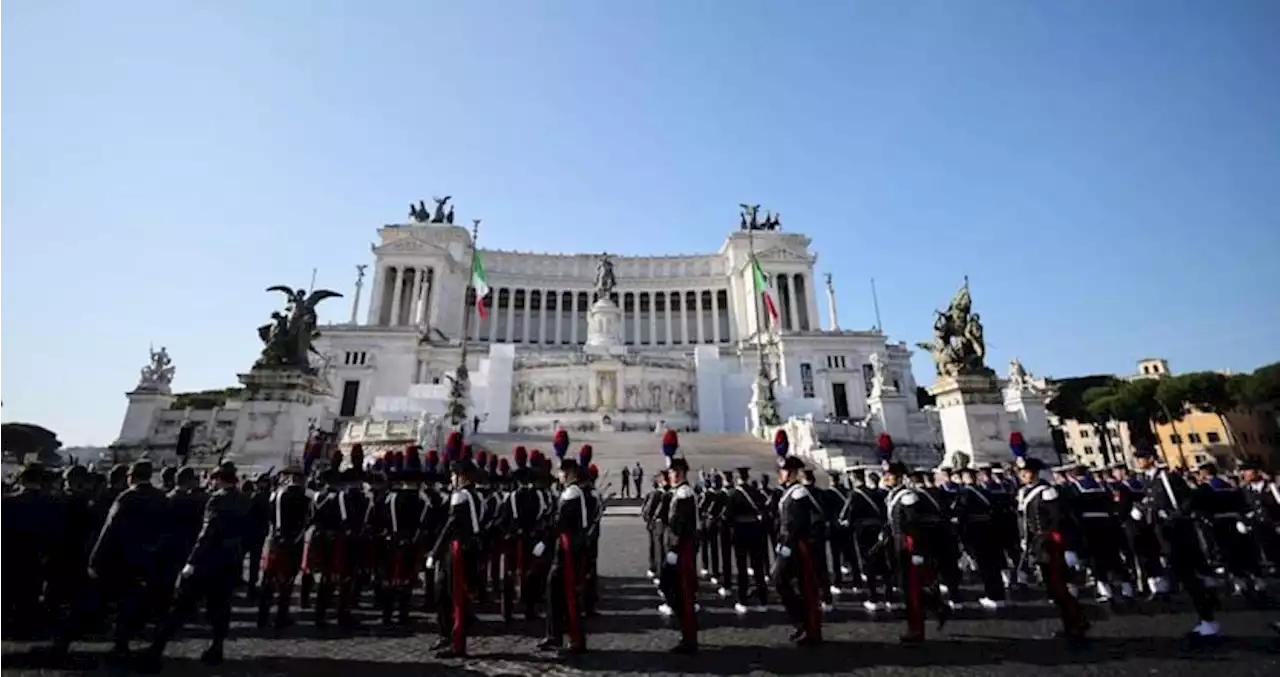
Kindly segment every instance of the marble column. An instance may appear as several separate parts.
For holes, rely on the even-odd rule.
[[[405,269],[402,265],[394,268],[391,312],[389,326],[398,326],[400,323],[400,308],[401,308]]]
[[[658,330],[658,321],[657,300],[660,293],[649,292],[647,293],[649,301],[648,305],[649,311],[649,341],[650,345],[656,345],[659,343]]]
[[[561,343],[563,335],[562,333],[563,319],[566,309],[564,295],[563,291],[557,291],[556,293],[556,313],[554,321],[554,338],[553,343],[557,345]]]
[[[720,332],[718,290],[713,288],[711,291],[711,307],[713,343],[719,344],[721,339]]]
[[[684,291],[678,292],[680,300],[680,308],[681,344],[686,345],[690,342],[690,336],[688,318],[689,314],[688,303],[688,294]]]
[[[515,313],[515,300],[516,288],[508,288],[507,295],[508,303],[506,313],[505,338],[507,343],[514,343],[515,331],[514,323]]]
[[[662,293],[664,300],[665,326],[665,336],[667,345],[674,345],[673,337],[674,333],[672,323],[672,292],[667,291]]]
[[[413,274],[412,298],[408,305],[410,311],[408,324],[416,326],[420,324],[420,321],[425,324],[425,312],[419,315],[420,311],[425,311],[425,308],[420,308],[420,300],[425,305],[424,292],[424,285],[425,281],[424,268],[420,267],[412,268]]]
[[[572,345],[577,345],[579,338],[578,306],[579,296],[579,291],[570,291],[570,336]]]

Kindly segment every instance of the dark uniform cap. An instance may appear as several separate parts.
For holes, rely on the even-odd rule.
[[[457,475],[469,475],[474,473],[476,467],[473,461],[469,458],[464,457],[451,462],[449,468],[451,473]]]
[[[743,480],[746,481],[750,480],[750,468],[744,466],[736,469],[738,477]]]
[[[780,460],[779,465],[780,469],[786,471],[800,470],[805,468],[803,460],[795,456],[788,455]]]
[[[903,462],[886,462],[883,467],[883,472],[887,475],[904,476],[908,474],[908,468]]]
[[[1246,459],[1238,462],[1237,466],[1238,470],[1252,470],[1254,471],[1261,470],[1261,466],[1259,462],[1251,459]]]
[[[212,474],[217,480],[227,482],[236,482],[238,475],[238,471],[236,465],[230,461],[223,461]]]
[[[19,481],[24,482],[44,482],[45,470],[43,464],[35,461],[24,466],[19,475]]]
[[[173,482],[176,478],[177,468],[172,466],[163,467],[161,474],[162,480],[169,482]]]
[[[668,470],[679,472],[689,472],[689,466],[687,460],[682,457],[673,457],[669,459]]]
[[[196,481],[198,477],[195,469],[190,466],[183,466],[177,471],[176,480],[178,483],[182,483]]]
[[[1218,468],[1216,462],[1209,460],[1211,461],[1205,461],[1197,465],[1197,470],[1204,471],[1217,472]]]
[[[89,477],[89,471],[84,466],[76,465],[67,468],[63,473],[64,480],[81,480]]]
[[[580,469],[580,464],[576,459],[566,456],[560,460],[558,468],[560,471],[567,472],[578,472]]]
[[[140,460],[133,463],[129,470],[129,476],[142,481],[149,481],[153,475],[153,466],[149,460]]]
[[[957,472],[962,476],[968,475],[975,477],[977,476],[977,469],[970,467],[962,467]]]
[[[808,482],[813,483],[816,479],[815,472],[811,469],[805,469],[803,472],[804,479]]]
[[[1037,458],[1029,457],[1019,457],[1017,464],[1018,470],[1029,470],[1037,473],[1043,471],[1046,467],[1044,463]]]
[[[116,464],[109,470],[109,478],[114,481],[123,480],[127,477],[129,471],[128,467],[122,464]]]
[[[1153,449],[1147,448],[1139,448],[1134,450],[1133,455],[1134,458],[1144,459],[1153,458],[1155,457],[1155,453]]]

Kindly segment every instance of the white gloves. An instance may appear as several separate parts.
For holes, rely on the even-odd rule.
[[[187,578],[193,575],[195,571],[194,567],[190,564],[185,564],[181,571],[181,577]]]
[[[541,557],[546,549],[544,542],[538,542],[532,550],[534,557]]]
[[[428,554],[425,564],[425,569],[434,569],[435,563],[434,556]]]
[[[792,550],[788,547],[784,545],[779,544],[775,549],[778,555],[784,558],[788,558],[792,555]]]
[[[1077,553],[1073,551],[1065,551],[1064,556],[1065,562],[1068,567],[1074,569],[1079,567],[1079,561]]]
[[[1236,522],[1236,530],[1241,534],[1247,534],[1250,530],[1248,525],[1241,521]]]
[[[666,555],[665,560],[667,564],[671,566],[675,566],[678,562],[678,557],[677,553],[673,551],[669,551]]]
[[[911,564],[916,566],[920,566],[924,564],[925,560],[923,556],[915,555],[911,555]]]
[[[1133,520],[1138,521],[1142,521],[1144,516],[1142,510],[1136,507],[1131,510],[1130,515]]]

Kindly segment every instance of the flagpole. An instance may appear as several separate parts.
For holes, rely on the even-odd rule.
[[[461,398],[468,397],[468,384],[469,378],[467,365],[468,349],[472,314],[475,313],[481,299],[477,296],[470,308],[466,308],[464,312],[464,320],[460,346],[460,361],[455,374],[454,391]],[[472,238],[472,249],[468,274],[474,276],[475,267],[478,254],[478,229],[482,219],[473,219]],[[465,438],[466,422],[466,405],[463,401],[461,411],[456,408],[451,408],[450,415],[451,423],[455,426],[461,426],[461,430]],[[468,301],[464,291],[464,304]],[[478,295],[479,289],[473,290]]]
[[[753,295],[755,299],[754,304],[756,319],[756,336],[758,359],[758,368],[760,376],[768,378],[764,357],[765,346],[763,336],[764,329],[763,316],[766,310],[763,306],[763,301],[760,290],[754,290],[754,271],[757,264],[755,256],[753,231],[748,229],[749,261],[753,271]]]

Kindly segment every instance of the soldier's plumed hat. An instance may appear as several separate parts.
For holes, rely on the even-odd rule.
[[[1144,447],[1141,447],[1134,450],[1132,454],[1134,458],[1141,459],[1147,459],[1156,457],[1153,449]]]
[[[572,472],[577,473],[580,469],[580,465],[577,459],[566,456],[560,460],[559,469],[562,472]]]

